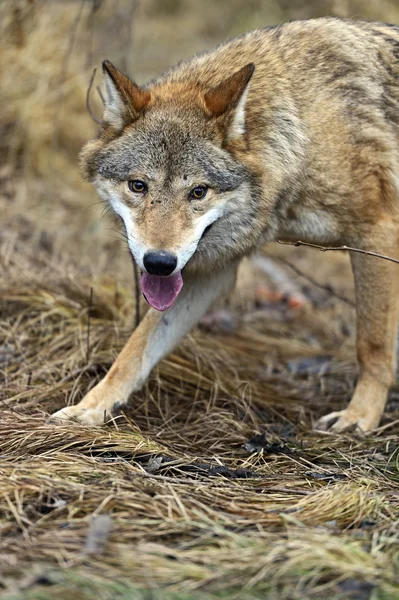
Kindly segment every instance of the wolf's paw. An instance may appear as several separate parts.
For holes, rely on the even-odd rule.
[[[77,420],[77,416],[78,412],[76,411],[77,407],[75,406],[68,406],[52,414],[50,418],[50,422],[53,423],[57,423],[61,421],[66,421]]]
[[[93,426],[100,426],[111,420],[113,416],[119,413],[121,408],[127,403],[128,398],[119,390],[109,388],[105,380],[103,380],[93,388],[77,405],[65,407],[52,415],[50,420],[51,422],[68,421],[77,421],[83,424]]]
[[[50,421],[54,423],[60,422],[77,421],[83,424],[93,426],[100,426],[110,420],[115,413],[116,409],[110,411],[108,407],[101,406],[101,404],[95,407],[83,407],[79,405],[66,407],[58,411],[51,416]]]
[[[337,433],[352,429],[359,433],[366,433],[371,431],[377,427],[379,422],[379,416],[377,419],[373,414],[363,415],[355,412],[348,409],[333,412],[319,419],[315,426],[316,430],[337,432]]]
[[[90,425],[103,425],[107,418],[104,419],[104,412],[97,408],[80,409],[78,404],[77,406],[72,406],[66,407],[58,411],[51,416],[50,421],[51,422],[56,424],[62,422],[64,425],[66,422],[77,421],[83,424]]]

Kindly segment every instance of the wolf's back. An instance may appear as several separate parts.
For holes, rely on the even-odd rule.
[[[277,103],[281,97],[291,96],[298,106],[312,106],[318,98],[335,97],[349,112],[356,107],[369,105],[384,111],[387,120],[399,126],[399,26],[380,23],[347,20],[336,18],[323,18],[288,23],[274,27],[259,29],[228,41],[212,51],[206,52],[179,64],[151,83],[150,88],[170,88],[171,97],[178,87],[194,82],[205,89],[218,83],[250,62],[255,64],[255,73],[252,79],[247,104],[249,127],[252,116],[260,118],[267,108]]]

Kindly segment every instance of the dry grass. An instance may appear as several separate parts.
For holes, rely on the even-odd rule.
[[[274,285],[250,264],[243,264],[237,291],[221,312],[211,315],[152,375],[146,389],[133,398],[130,410],[102,428],[90,428],[74,423],[55,427],[48,416],[66,403],[75,403],[104,375],[133,327],[135,309],[128,255],[109,222],[87,208],[98,199],[76,174],[76,152],[95,129],[85,111],[84,98],[92,64],[106,56],[136,72],[139,79],[154,74],[172,62],[249,27],[288,18],[331,13],[399,20],[396,2],[312,2],[260,1],[204,2],[147,0],[136,8],[132,40],[128,32],[133,17],[130,1],[102,2],[93,14],[92,3],[19,0],[0,4],[2,45],[0,57],[0,214],[0,410],[0,585],[7,600],[92,599],[185,600],[225,598],[241,600],[323,598],[399,599],[398,386],[394,388],[381,428],[370,438],[314,433],[310,426],[319,415],[346,405],[356,379],[353,308],[298,276],[284,262],[279,263],[308,301],[304,307],[295,309],[266,291]],[[277,247],[268,254],[288,261],[350,299],[353,292],[346,256],[322,256],[309,250]],[[127,60],[125,48],[133,48]]]

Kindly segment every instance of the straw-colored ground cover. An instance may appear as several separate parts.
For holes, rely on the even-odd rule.
[[[239,600],[324,598],[399,599],[399,387],[394,388],[380,429],[368,438],[312,432],[312,423],[322,414],[346,405],[355,383],[353,290],[347,256],[330,256],[301,248],[270,248],[275,267],[283,270],[306,300],[298,307],[274,293],[279,286],[251,263],[243,264],[236,293],[215,311],[154,371],[146,388],[133,398],[129,410],[101,428],[89,428],[73,423],[55,426],[48,416],[67,403],[76,403],[105,373],[135,325],[135,301],[129,257],[110,221],[87,208],[98,200],[90,189],[79,182],[74,155],[96,129],[85,112],[85,89],[91,70],[89,40],[95,57],[120,57],[124,46],[115,34],[117,19],[134,18],[133,63],[142,78],[178,58],[181,39],[193,45],[181,48],[181,56],[210,45],[239,27],[229,13],[241,9],[242,29],[260,24],[259,19],[280,19],[287,2],[253,2],[249,8],[235,1],[223,20],[212,2],[202,22],[197,2],[149,2],[130,15],[130,3],[120,1],[112,23],[107,3],[92,14],[90,3],[6,2],[1,6],[2,50],[0,57],[0,158],[0,596],[10,600],[90,599],[186,600],[222,598]],[[350,301],[346,301],[295,273],[286,261]],[[172,40],[170,34],[174,20],[183,27]],[[157,39],[162,61],[148,39]],[[162,58],[169,46],[171,59]],[[395,10],[388,1],[383,10]]]

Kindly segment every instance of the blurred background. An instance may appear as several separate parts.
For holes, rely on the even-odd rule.
[[[96,88],[101,82],[101,60],[108,58],[140,83],[159,74],[167,67],[197,52],[210,48],[225,39],[254,28],[294,19],[332,15],[399,22],[398,0],[216,0],[21,0],[3,0],[0,4],[0,202],[1,214],[0,235],[10,237],[10,231],[29,242],[30,251],[36,248],[49,252],[58,265],[77,259],[81,268],[93,274],[117,270],[120,277],[132,277],[129,260],[108,218],[101,219],[103,207],[92,188],[81,181],[77,167],[77,156],[82,145],[96,134],[97,126],[86,110],[86,93],[93,68],[98,68],[90,99],[93,114],[101,118],[101,102]],[[314,253],[301,250],[300,256],[310,260],[321,260]],[[323,256],[323,272],[329,262],[337,260]]]

